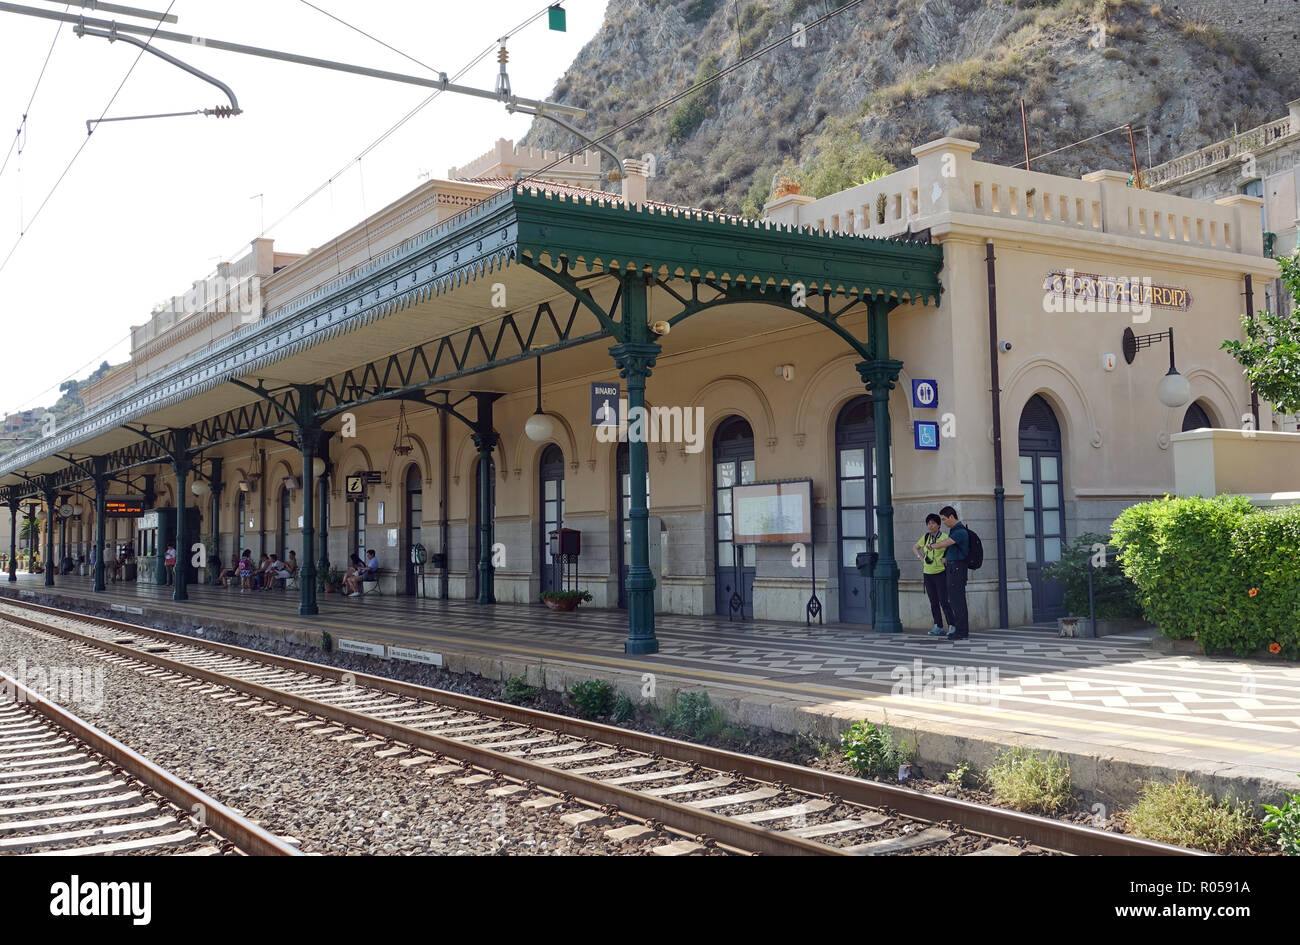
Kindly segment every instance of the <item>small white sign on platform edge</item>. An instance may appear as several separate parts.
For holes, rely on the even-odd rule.
[[[440,667],[444,665],[442,654],[434,652],[389,645],[388,654],[390,658],[432,665]]]
[[[349,652],[375,656],[386,659],[385,647],[382,645],[344,639],[339,639],[337,647],[340,652]]]

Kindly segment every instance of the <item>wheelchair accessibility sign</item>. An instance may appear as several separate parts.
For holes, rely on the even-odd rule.
[[[939,434],[937,422],[929,421],[917,421],[914,425],[914,445],[916,450],[939,450]]]

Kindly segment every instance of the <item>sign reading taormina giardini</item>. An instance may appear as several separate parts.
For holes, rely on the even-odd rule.
[[[1184,287],[1153,284],[1149,277],[1125,276],[1111,276],[1077,272],[1072,269],[1048,271],[1044,281],[1045,307],[1048,312],[1101,312],[1148,311],[1153,307],[1184,311],[1190,308],[1192,297],[1190,291]]]

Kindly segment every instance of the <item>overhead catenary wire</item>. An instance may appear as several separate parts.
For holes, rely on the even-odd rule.
[[[262,235],[272,231],[304,206],[312,199],[330,187],[336,179],[378,147],[442,94],[441,90],[435,90],[427,97],[386,130],[326,180],[296,203],[292,208],[277,219],[268,227],[263,225]],[[99,355],[48,388],[32,396],[17,409],[21,410],[50,394],[56,392],[62,383],[74,379],[88,368],[92,368],[106,356],[131,338],[129,332]],[[495,52],[498,47],[499,40],[494,40],[455,73],[452,80],[458,80],[475,67],[488,56]],[[550,5],[548,4],[526,18],[502,35],[507,38],[532,24],[547,14]],[[87,143],[86,138],[55,185],[42,204],[42,209]],[[1,273],[17,248],[17,241],[0,267]],[[395,49],[393,50],[429,70],[434,71],[431,67]],[[321,12],[364,34],[363,31],[323,10]],[[229,259],[248,248],[245,243],[224,258]],[[388,45],[375,37],[365,34],[370,38],[383,45]],[[111,98],[100,117],[112,106]],[[167,9],[168,13],[176,0],[171,0]],[[123,81],[123,85],[130,74],[129,70]],[[35,218],[35,214],[28,224],[28,229]],[[138,64],[141,53],[135,59]],[[122,89],[119,84],[118,93]]]
[[[441,95],[441,90],[435,90],[363,149],[322,183],[307,194],[263,231],[263,235],[273,230],[292,216],[314,198],[327,189],[335,180],[363,158],[367,156]],[[495,40],[452,76],[452,80],[459,80],[499,47]],[[549,4],[515,26],[503,36],[507,37],[525,28],[545,15],[549,9]],[[247,247],[242,244],[225,258],[231,258]]]
[[[3,164],[0,164],[0,176],[2,176],[14,152],[15,148],[23,133],[29,115],[47,68],[55,46],[62,30],[62,26],[57,26],[50,46],[26,106],[23,111],[20,122]],[[65,13],[70,5],[70,4],[65,6]]]
[[[88,130],[87,136],[82,142],[62,172],[33,215],[20,230],[19,236],[0,265],[1,275],[13,257],[26,234],[34,224],[86,147],[94,133]],[[99,116],[99,120],[103,120],[144,55],[143,47],[138,53]],[[170,0],[165,13],[169,13],[177,0]],[[161,22],[153,27],[153,32],[158,31]]]
[[[299,0],[303,4],[395,53],[412,62],[436,74],[440,71],[431,66],[382,40],[357,26],[307,0]]]

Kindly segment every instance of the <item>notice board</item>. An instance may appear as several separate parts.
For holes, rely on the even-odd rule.
[[[732,487],[733,505],[733,541],[738,544],[788,544],[812,541],[812,480],[794,480],[754,483]]]

